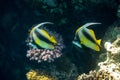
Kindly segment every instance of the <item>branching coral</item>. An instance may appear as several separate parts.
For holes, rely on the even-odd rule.
[[[55,60],[53,59],[60,57],[62,55],[60,51],[55,49],[56,50],[42,49],[31,49],[27,51],[27,55],[25,55],[31,59],[29,60],[36,60],[38,63],[42,61],[47,61],[50,62]]]
[[[105,48],[107,52],[106,53],[107,57],[105,61],[103,62],[98,63],[98,66],[101,68],[97,71],[93,71],[89,72],[88,76],[87,74],[83,74],[78,77],[78,80],[120,80],[120,34],[117,34],[117,39],[111,43],[109,42],[105,42],[104,47]]]

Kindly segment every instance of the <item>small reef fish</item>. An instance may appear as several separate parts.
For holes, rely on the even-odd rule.
[[[96,39],[94,31],[92,29],[88,29],[87,27],[95,24],[102,24],[100,23],[86,23],[86,24],[77,29],[75,33],[75,37],[73,41],[72,42],[73,44],[81,48],[82,48],[82,45],[86,47],[96,51],[100,51],[100,47],[101,39],[98,40]]]
[[[39,28],[45,24],[54,24],[50,22],[44,22],[42,23],[41,23],[32,28],[30,32],[30,38],[32,38],[37,45],[38,46],[42,48],[49,49],[54,49],[54,45],[57,45],[57,42],[54,36],[50,36],[50,35],[46,30],[42,29]]]

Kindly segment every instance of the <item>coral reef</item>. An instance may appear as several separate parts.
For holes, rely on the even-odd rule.
[[[104,46],[107,51],[107,57],[106,61],[102,62],[101,62],[97,65],[100,66],[100,70],[102,70],[108,73],[109,73],[109,75],[113,76],[113,80],[120,80],[120,33],[119,35],[118,33],[117,38],[113,43],[107,42],[106,42]]]
[[[56,78],[54,78],[44,73],[40,73],[36,70],[30,70],[30,71],[26,73],[27,80],[56,80]]]
[[[33,65],[32,63],[32,68],[30,65],[28,69],[28,66],[26,67],[27,71],[31,72],[29,71],[33,70],[36,71],[36,69],[38,73],[45,73],[47,75],[51,76],[53,79],[53,77],[56,78],[51,80],[76,80],[78,75],[78,71],[76,65],[71,62],[69,58],[66,58],[64,55],[62,56],[53,62],[51,63],[44,63],[46,62],[40,63],[40,65],[36,63]]]
[[[88,75],[87,74],[83,74],[78,77],[78,80],[114,80],[113,77],[114,76],[112,76],[108,73],[103,70],[99,71],[93,70],[95,71],[90,71]]]
[[[117,33],[113,34],[116,35],[117,39],[116,37],[116,41],[115,39],[112,43],[110,42],[106,42],[104,43],[104,47],[107,52],[106,53],[107,57],[105,61],[98,63],[99,69],[97,71],[93,71],[89,72],[88,76],[87,74],[83,74],[78,77],[78,80],[120,80],[120,34],[119,33],[115,34]],[[120,28],[118,27],[114,27],[118,29]]]
[[[29,60],[36,60],[38,63],[42,61],[48,61],[49,62],[54,61],[54,58],[57,58],[61,56],[62,54],[60,51],[55,49],[56,50],[51,50],[47,49],[49,50],[45,49],[31,49],[27,51],[27,55],[25,55],[31,59]]]

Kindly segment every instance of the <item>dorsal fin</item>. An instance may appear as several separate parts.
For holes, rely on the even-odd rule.
[[[45,24],[54,24],[51,22],[45,22],[41,23],[37,25],[34,27],[35,29],[40,27],[44,25]]]
[[[89,26],[96,24],[100,24],[102,23],[97,23],[93,22],[91,23],[87,23],[80,27],[76,30],[75,35],[77,34],[80,29],[83,29]]]
[[[37,25],[30,30],[30,36],[32,36],[33,32],[38,28],[45,24],[54,24],[51,22],[44,22],[42,23],[41,23]]]
[[[87,23],[82,26],[84,28],[88,27],[95,24],[100,24],[102,23],[93,22],[91,23]]]

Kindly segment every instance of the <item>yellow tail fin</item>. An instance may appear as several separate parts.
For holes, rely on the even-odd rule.
[[[55,45],[57,42],[54,36],[51,36],[51,43],[52,41]]]
[[[101,39],[97,40],[98,45],[102,44],[101,43]]]

